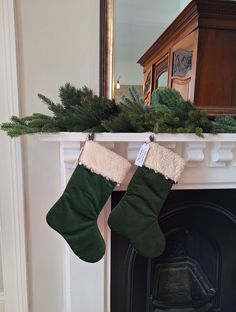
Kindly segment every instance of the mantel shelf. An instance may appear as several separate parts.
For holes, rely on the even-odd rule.
[[[158,142],[236,142],[236,134],[216,134],[218,135],[210,134],[204,134],[204,138],[199,137],[194,134],[176,134],[163,133],[159,134],[155,134],[155,141]],[[154,133],[147,132],[145,133],[96,133],[95,136],[94,141],[103,142],[142,142],[149,141],[149,137]],[[88,136],[88,133],[78,132],[59,132],[61,133],[49,134],[41,134],[39,139],[44,141],[59,142],[63,142],[68,141],[73,142],[80,142],[85,141]]]
[[[186,168],[179,184],[174,186],[175,189],[187,189],[236,188],[236,134],[220,134],[216,135],[210,134],[205,134],[203,139],[193,134],[155,134],[155,141],[181,155],[186,160]],[[110,149],[126,158],[133,163],[143,142],[148,142],[149,138],[152,133],[96,133],[94,140],[103,144]],[[77,161],[80,149],[88,137],[88,133],[64,132],[53,134],[43,134],[39,136],[40,140],[50,143],[58,143],[60,147],[60,155],[62,170],[73,170],[76,161]],[[127,181],[122,186],[122,190],[127,187]]]

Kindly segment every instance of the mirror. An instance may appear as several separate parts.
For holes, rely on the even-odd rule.
[[[141,0],[101,0],[100,3],[100,53],[100,94],[119,100],[122,95],[128,95],[128,90],[131,85],[135,86],[140,95],[143,95],[143,68],[137,63],[139,59],[169,25],[179,14],[191,0],[173,0],[170,2],[163,0],[149,0],[145,1]],[[164,64],[160,64],[155,73],[155,86],[166,86],[168,78],[167,70]]]
[[[168,72],[166,71],[162,73],[158,78],[156,82],[156,88],[160,87],[164,87],[168,86]]]

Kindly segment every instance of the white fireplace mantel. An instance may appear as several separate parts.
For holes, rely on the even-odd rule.
[[[174,188],[179,189],[226,188],[236,188],[236,134],[217,134],[219,135],[205,134],[203,139],[194,134],[157,134],[154,141],[180,154],[186,161],[186,168],[181,180]],[[94,141],[100,142],[132,162],[134,161],[142,143],[149,141],[149,138],[152,133],[100,133],[95,135]],[[73,133],[64,132],[56,134],[45,134],[41,135],[41,140],[51,142],[58,142],[60,146],[62,166],[62,170],[68,169],[72,169],[78,157],[81,146],[88,137],[88,133]],[[126,183],[121,188],[126,189]]]
[[[178,184],[172,188],[177,189],[227,189],[231,188],[236,189],[236,134],[222,134],[214,135],[205,133],[204,138],[200,138],[193,134],[157,134],[154,141],[180,154],[186,161],[186,167],[183,175]],[[95,264],[89,264],[82,261],[75,256],[70,250],[65,242],[62,249],[64,280],[64,312],[84,312],[82,311],[110,312],[110,231],[107,225],[107,220],[110,210],[110,201],[109,199],[99,218],[99,226],[106,242],[106,253],[103,259]],[[88,133],[74,133],[63,132],[55,134],[44,134],[40,135],[40,140],[48,142],[53,142],[60,145],[60,151],[62,192],[74,168],[81,148],[88,136]],[[142,143],[149,141],[149,138],[152,133],[100,133],[95,135],[94,141],[100,142],[109,148],[133,162]],[[118,190],[125,190],[132,175],[132,171],[130,177],[120,186]]]

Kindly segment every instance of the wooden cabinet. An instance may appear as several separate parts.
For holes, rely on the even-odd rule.
[[[194,101],[201,108],[209,114],[216,114],[225,113],[236,115],[236,1],[206,0],[193,0],[177,18],[145,53],[138,62],[144,67],[144,99],[149,105],[150,101],[151,92],[158,87],[160,79],[165,72],[167,79],[166,85],[179,91],[182,95],[184,99]]]
[[[182,95],[185,100],[189,100],[194,101],[194,92],[195,78],[196,68],[197,50],[198,30],[196,30],[177,43],[171,48],[171,52],[170,60],[171,58],[170,66],[169,81],[168,85],[173,88],[179,91]]]

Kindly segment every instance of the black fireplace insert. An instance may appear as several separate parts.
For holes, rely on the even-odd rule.
[[[179,190],[171,192],[159,216],[159,222],[167,240],[166,251],[157,259],[147,259],[139,255],[124,238],[112,232],[111,277],[111,312],[208,312],[236,312],[236,190]],[[116,205],[123,196],[125,192],[112,192],[112,208]]]

